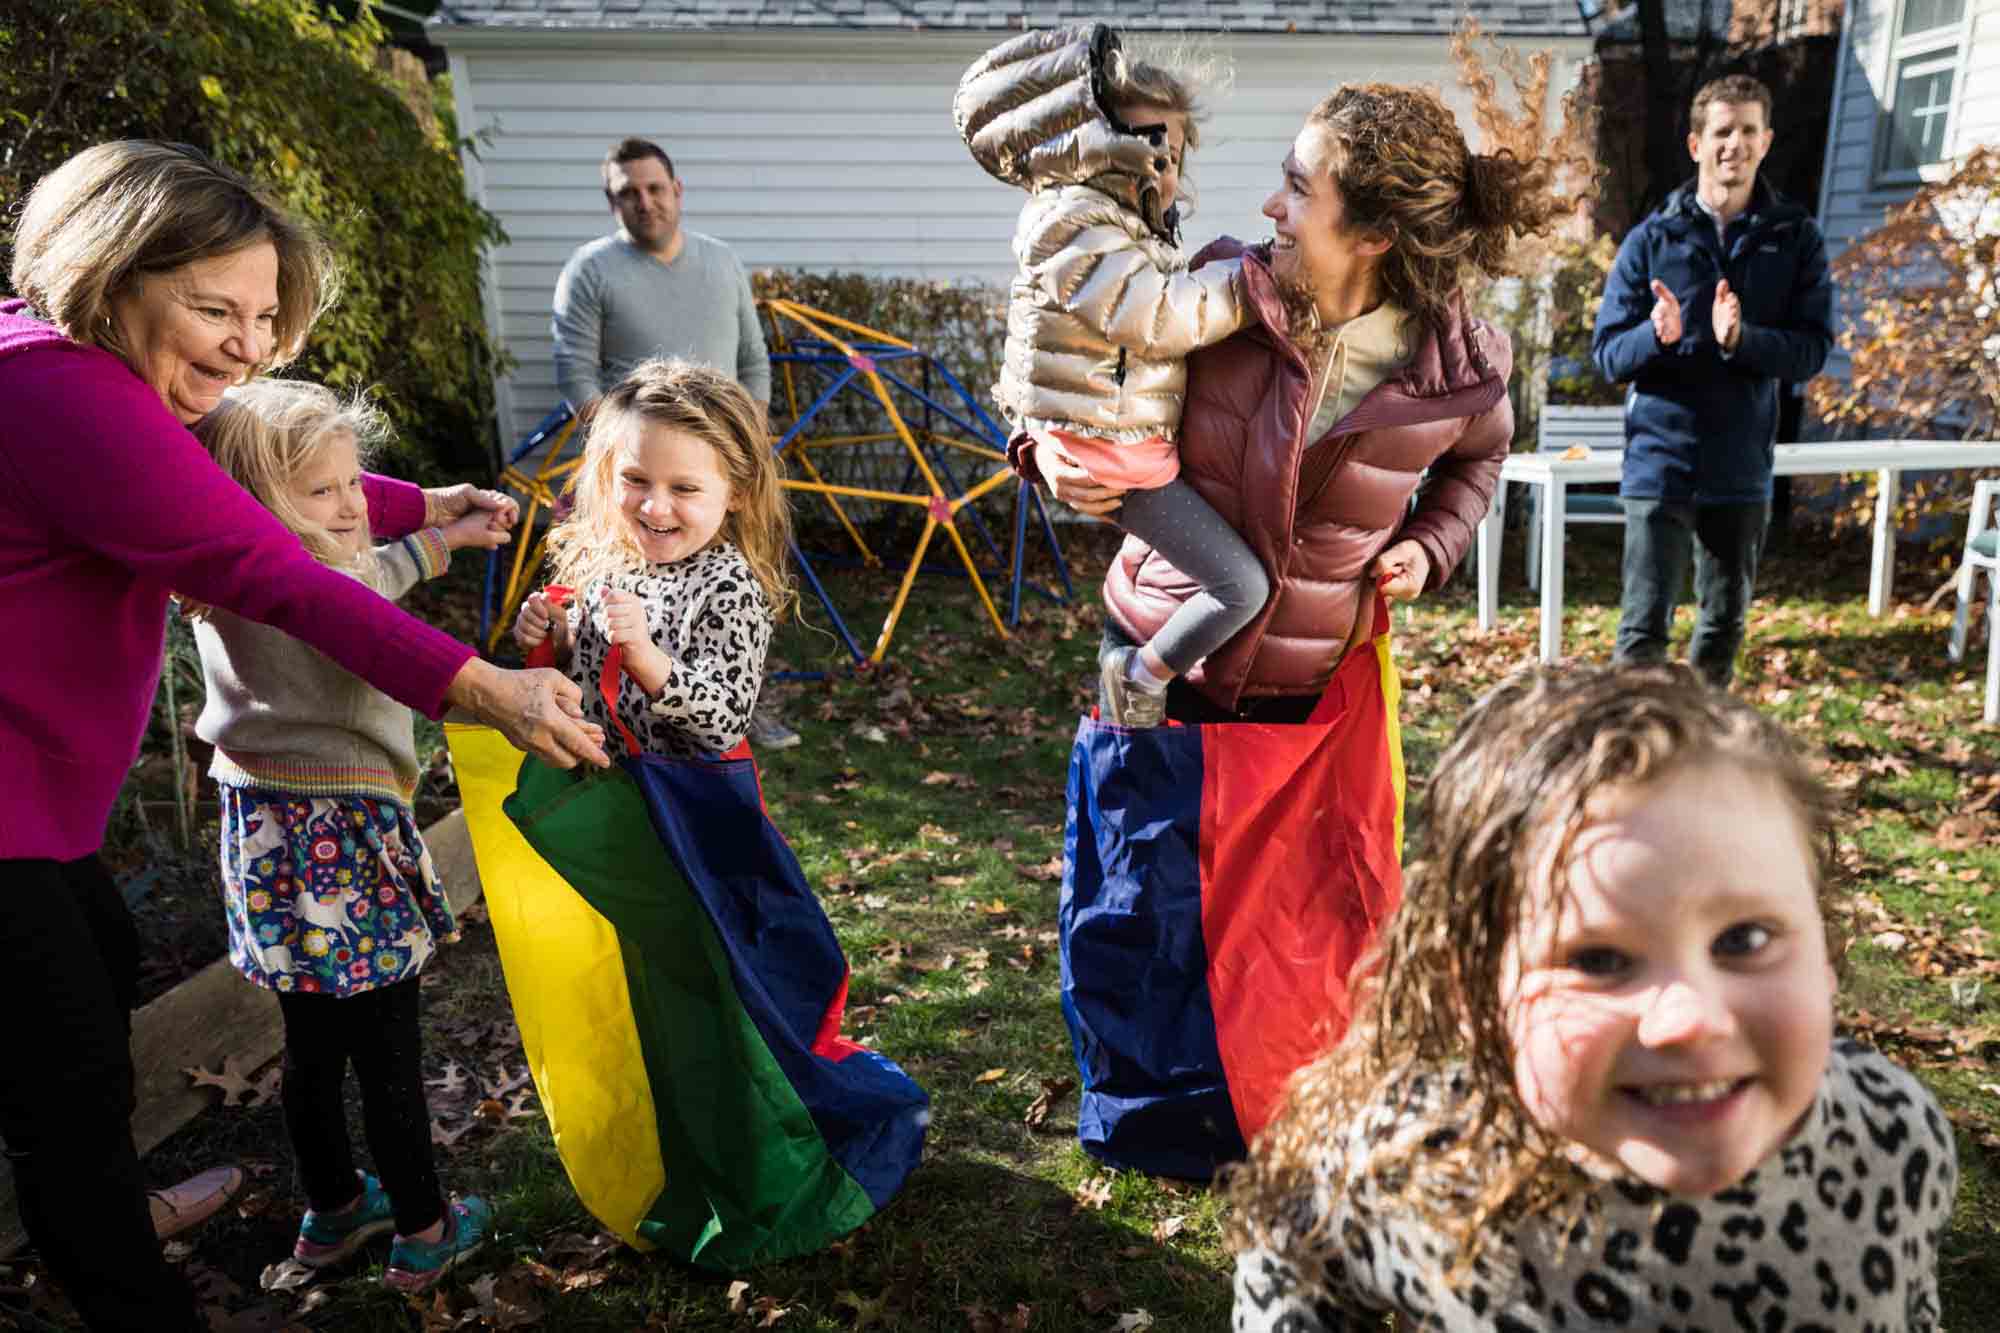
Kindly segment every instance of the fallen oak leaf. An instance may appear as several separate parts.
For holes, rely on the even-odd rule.
[[[751,1313],[757,1317],[756,1327],[770,1327],[778,1323],[792,1311],[772,1296],[761,1296],[752,1304]]]
[[[1164,1244],[1185,1229],[1187,1218],[1183,1215],[1174,1215],[1157,1222],[1151,1231],[1155,1243]]]
[[[1111,1333],[1138,1333],[1153,1328],[1155,1321],[1148,1311],[1142,1308],[1137,1310],[1121,1314],[1117,1323],[1113,1325]]]
[[[1074,1192],[1075,1205],[1078,1209],[1087,1208],[1100,1211],[1109,1203],[1114,1179],[1109,1176],[1098,1176],[1087,1180],[1078,1186]]]
[[[1075,1081],[1068,1078],[1042,1079],[1042,1091],[1029,1106],[1024,1116],[1024,1123],[1032,1129],[1041,1127],[1055,1104],[1069,1094],[1075,1087]]]
[[[219,1072],[211,1071],[204,1067],[185,1067],[183,1071],[195,1087],[209,1086],[221,1089],[224,1094],[221,1104],[226,1107],[253,1107],[261,1104],[261,1100],[245,1100],[262,1096],[262,1085],[246,1077],[242,1057],[231,1054],[224,1057],[222,1068]]]
[[[973,1081],[974,1086],[996,1082],[1007,1075],[1008,1070],[1004,1067],[989,1068],[977,1076]]]
[[[726,1289],[726,1298],[730,1313],[745,1313],[749,1310],[748,1293],[751,1285],[746,1281],[738,1279],[729,1283]]]

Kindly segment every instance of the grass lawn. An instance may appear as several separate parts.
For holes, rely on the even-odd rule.
[[[1067,752],[1094,667],[1104,529],[1066,531],[1085,600],[1067,611],[1037,602],[1016,638],[998,641],[962,578],[922,579],[883,668],[784,687],[783,709],[806,743],[762,760],[767,800],[819,891],[854,966],[849,1032],[894,1057],[930,1091],[935,1113],[924,1163],[886,1213],[821,1256],[711,1276],[596,1243],[600,1228],[577,1206],[531,1098],[507,1084],[524,1068],[489,930],[475,924],[426,979],[428,1051],[447,1187],[485,1194],[500,1207],[495,1242],[419,1310],[378,1285],[386,1245],[348,1274],[278,1297],[258,1294],[259,1273],[288,1252],[300,1207],[276,1108],[210,1111],[147,1160],[160,1183],[225,1158],[248,1159],[257,1175],[248,1198],[175,1251],[240,1329],[684,1329],[1219,1330],[1228,1327],[1229,1282],[1216,1202],[1205,1189],[1101,1169],[1074,1146],[1075,1071],[1057,1001],[1056,921]],[[1866,537],[1804,538],[1767,560],[1739,687],[1809,738],[1852,805],[1843,841],[1856,935],[1842,1023],[1921,1072],[1958,1121],[1965,1176],[1942,1273],[1947,1328],[1991,1328],[1990,1293],[2000,1282],[2000,1087],[1989,1065],[1999,1043],[2000,729],[1979,723],[1978,659],[1956,667],[1944,655],[1948,610],[1916,605],[1944,577],[1935,557],[1905,551],[1894,615],[1866,617]],[[1534,650],[1537,616],[1511,543],[1499,630],[1477,631],[1469,575],[1396,617],[1412,803],[1465,704]],[[1616,620],[1617,530],[1580,529],[1571,540],[1569,651],[1605,659]],[[871,644],[894,586],[890,575],[854,573],[829,576],[855,633]],[[839,666],[831,638],[794,627],[776,650],[791,667]]]

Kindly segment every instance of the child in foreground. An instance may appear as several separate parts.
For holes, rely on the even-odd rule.
[[[633,736],[642,752],[672,758],[715,756],[733,749],[747,732],[775,622],[794,601],[783,563],[790,521],[761,408],[733,380],[711,369],[681,360],[644,361],[599,401],[574,484],[572,511],[549,535],[553,582],[577,590],[565,605],[543,591],[526,597],[512,630],[518,646],[530,652],[553,635],[556,663],[583,687],[586,720]],[[620,647],[623,665],[614,717],[599,692],[600,674],[611,647]]]
[[[1913,1076],[1860,1044],[1833,1040],[1834,966],[1823,914],[1834,845],[1830,800],[1777,725],[1679,668],[1531,668],[1476,703],[1438,764],[1428,800],[1429,857],[1410,869],[1405,897],[1373,959],[1357,1019],[1342,1045],[1299,1074],[1286,1107],[1233,1178],[1237,1333],[1373,1328],[1392,1309],[1418,1327],[1510,1330],[1630,1328],[1936,1329],[1938,1245],[1956,1189],[1955,1140],[1934,1098]]]
[[[384,1281],[404,1291],[424,1290],[482,1242],[492,1210],[476,1196],[447,1202],[436,1173],[421,1065],[419,974],[440,942],[457,939],[453,915],[410,810],[419,775],[410,711],[298,640],[225,611],[208,608],[192,613],[208,693],[196,734],[216,747],[211,772],[220,785],[221,865],[231,961],[247,979],[276,992],[285,1030],[282,1092],[284,1120],[308,1203],[293,1258],[313,1268],[345,1261],[374,1236],[395,1230]],[[289,527],[316,557],[393,599],[446,570],[451,549],[501,545],[514,515],[483,510],[382,546],[372,546],[361,480],[363,450],[385,434],[380,414],[314,384],[266,379],[233,390],[193,430],[221,466]],[[347,1133],[341,1086],[350,1061],[361,1089],[368,1145],[380,1178],[356,1170]]]
[[[1250,318],[1238,259],[1190,270],[1177,242],[1184,153],[1197,146],[1197,95],[1189,76],[1126,57],[1109,27],[1091,24],[1011,38],[978,60],[963,76],[954,105],[955,123],[981,165],[1002,180],[1030,190],[1012,242],[1019,268],[1012,283],[1005,354],[996,397],[1018,431],[1071,457],[1101,485],[1127,489],[1116,520],[1201,586],[1146,644],[1107,651],[1099,671],[1107,721],[1139,728],[1162,722],[1166,687],[1253,620],[1269,598],[1269,576],[1241,536],[1180,475],[1177,434],[1185,392],[1187,353],[1233,335]]]

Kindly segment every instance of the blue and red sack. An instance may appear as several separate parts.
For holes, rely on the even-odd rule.
[[[1079,726],[1069,769],[1064,878],[1059,910],[1062,1000],[1083,1087],[1078,1133],[1083,1148],[1110,1164],[1168,1176],[1207,1180],[1219,1164],[1239,1158],[1276,1109],[1289,1076],[1343,1034],[1351,1013],[1347,975],[1399,900],[1404,776],[1386,603],[1377,597],[1371,636],[1346,653],[1308,722],[1297,725],[1230,723],[1128,730],[1086,717]]]

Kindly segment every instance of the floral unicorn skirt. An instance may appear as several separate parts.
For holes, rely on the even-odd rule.
[[[221,864],[231,963],[248,979],[270,989],[345,996],[416,976],[439,942],[458,939],[452,912],[410,811],[400,803],[362,796],[320,797],[221,786]]]

